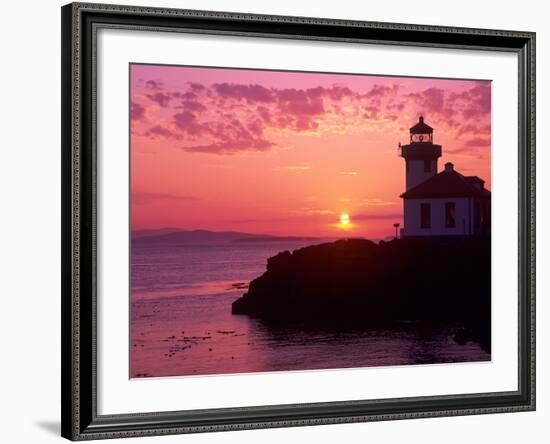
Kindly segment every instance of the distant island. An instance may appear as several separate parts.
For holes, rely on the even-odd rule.
[[[251,237],[246,237],[232,240],[232,242],[250,243],[255,242],[300,242],[304,241],[313,242],[320,241],[321,238],[310,237],[290,236],[249,236]]]
[[[458,342],[477,341],[485,351],[490,351],[491,339],[491,253],[489,237],[456,237],[432,239],[406,238],[377,243],[364,239],[350,239],[310,246],[293,251],[284,251],[268,259],[266,273],[251,281],[248,291],[232,304],[232,314],[262,318],[276,323],[302,322],[320,325],[342,322],[369,326],[376,325],[386,326],[400,321],[418,321],[426,324],[453,325],[461,327],[455,338]]]
[[[287,242],[302,241],[313,242],[320,241],[320,238],[312,237],[288,236],[279,236],[264,234],[255,234],[242,232],[224,231],[220,232],[200,229],[194,230],[183,230],[176,228],[161,228],[163,229],[139,230],[132,231],[132,242],[143,244],[179,244],[202,243],[217,243],[236,242],[240,243],[257,242]]]

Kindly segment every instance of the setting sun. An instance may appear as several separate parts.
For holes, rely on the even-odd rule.
[[[349,215],[350,214],[344,213],[340,215],[340,223],[344,225],[348,225],[350,223],[350,219]]]

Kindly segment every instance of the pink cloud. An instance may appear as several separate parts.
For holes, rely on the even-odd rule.
[[[490,147],[491,143],[491,139],[487,138],[476,137],[467,141],[464,145],[468,147]]]
[[[444,115],[446,119],[452,118],[453,112],[452,105],[445,100],[445,92],[439,88],[429,88],[417,93],[411,93],[406,96],[406,99],[411,101],[417,105],[419,113],[433,116],[435,114],[439,114]]]
[[[192,136],[197,136],[202,134],[208,131],[207,127],[199,122],[198,121],[196,115],[190,111],[186,110],[175,114],[173,117],[175,126],[182,132],[186,133]]]
[[[147,94],[146,97],[152,101],[157,103],[162,107],[167,107],[170,102],[172,98],[171,96],[160,92],[157,92],[153,94]]]
[[[146,192],[134,191],[131,193],[132,203],[135,204],[144,204],[152,202],[161,200],[182,201],[195,201],[200,199],[196,196],[188,195],[179,195],[166,193]]]
[[[279,101],[279,107],[280,111],[299,117],[306,116],[313,116],[323,114],[325,110],[324,108],[323,101],[320,96],[308,94],[308,90],[287,89],[277,91],[277,97]]]
[[[365,112],[364,115],[364,117],[370,119],[374,119],[378,118],[380,112],[380,108],[375,106],[368,106],[364,108],[363,108]]]
[[[187,146],[183,148],[185,151],[215,154],[232,154],[241,151],[268,151],[274,144],[268,140],[249,138],[244,138],[242,139],[229,140],[224,142],[217,142],[203,145]]]
[[[205,88],[205,86],[199,83],[193,82],[188,82],[188,84],[192,91],[199,92],[204,90]]]
[[[159,90],[163,88],[162,87],[163,83],[161,81],[157,80],[147,80],[145,83],[145,87],[149,89],[155,90]]]
[[[491,87],[489,83],[480,84],[468,91],[467,100],[469,104],[464,110],[463,114],[465,118],[477,118],[481,116],[489,114],[491,111]]]
[[[399,85],[395,84],[390,86],[384,85],[374,85],[363,97],[370,98],[380,98],[388,96],[393,96],[397,93],[399,89]]]
[[[491,125],[487,124],[481,126],[477,124],[463,124],[458,126],[458,129],[456,133],[456,137],[459,138],[464,135],[477,136],[490,136],[491,130]]]
[[[146,108],[140,104],[135,102],[131,102],[131,108],[130,112],[132,121],[133,120],[142,120],[145,118]]]
[[[206,107],[200,103],[194,100],[185,100],[181,102],[181,108],[185,109],[186,110],[194,112],[198,112],[205,111]]]
[[[147,136],[154,139],[157,138],[172,139],[177,140],[181,140],[182,136],[179,134],[167,128],[160,125],[155,125],[148,130],[145,134]]]
[[[413,91],[405,84],[375,84],[365,92],[355,91],[347,86],[337,85],[302,88],[280,88],[252,83],[229,82],[206,84],[195,82],[185,82],[183,89],[145,94],[149,99],[172,112],[170,116],[163,115],[159,123],[141,134],[152,139],[160,137],[186,141],[182,150],[218,154],[233,154],[239,151],[265,151],[277,146],[276,135],[290,132],[299,133],[314,131],[318,132],[351,125],[358,131],[374,122],[378,125],[402,126],[410,124],[411,115],[427,114],[430,124],[452,129],[457,140],[466,135],[473,137],[484,137],[490,135],[490,125],[483,123],[490,112],[490,82],[474,82],[474,86],[462,91],[432,87]],[[136,109],[136,118],[140,119],[143,113]]]
[[[213,88],[220,97],[241,100],[245,100],[250,103],[259,102],[269,102],[273,100],[272,92],[268,89],[259,85],[251,85],[222,83],[220,84],[214,84]]]
[[[403,217],[402,213],[396,212],[392,213],[372,214],[367,213],[354,215],[352,217],[352,221],[376,220],[381,220],[392,219],[399,220]]]

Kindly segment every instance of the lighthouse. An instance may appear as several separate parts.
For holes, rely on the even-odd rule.
[[[406,190],[409,190],[437,174],[437,163],[442,151],[441,145],[437,145],[433,143],[433,128],[428,125],[424,122],[424,118],[420,116],[418,123],[410,128],[410,143],[406,145],[401,145],[401,156],[405,159],[406,165]]]
[[[400,146],[400,154],[405,160],[406,191],[400,196],[403,200],[404,216],[404,225],[401,231],[401,236],[412,237],[456,236],[490,235],[491,217],[490,209],[491,201],[491,192],[484,187],[485,181],[477,176],[464,176],[456,170],[451,162],[446,162],[443,171],[438,172],[438,160],[442,154],[442,147],[433,143],[433,128],[426,124],[422,115],[416,124],[410,128],[410,144]]]

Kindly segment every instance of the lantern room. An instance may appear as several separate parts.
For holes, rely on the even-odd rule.
[[[433,128],[426,124],[422,115],[417,124],[410,128],[410,144],[406,145],[400,145],[400,155],[406,160],[406,188],[408,190],[422,182],[437,174],[437,162],[439,157],[441,157],[441,146],[433,143]]]
[[[424,118],[420,115],[419,122],[410,128],[410,144],[417,143],[433,143],[433,128],[428,125],[424,123]]]

